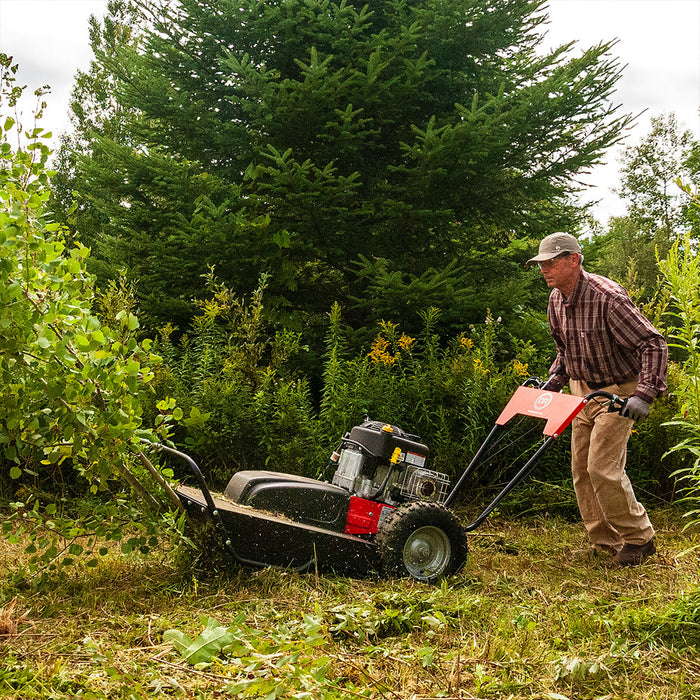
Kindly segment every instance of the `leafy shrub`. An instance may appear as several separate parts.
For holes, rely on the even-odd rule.
[[[17,68],[5,54],[0,54],[0,191],[0,376],[3,388],[0,398],[0,449],[5,487],[14,496],[13,515],[3,522],[3,533],[13,536],[24,530],[31,532],[31,568],[53,564],[54,559],[95,547],[80,544],[85,538],[94,542],[94,517],[71,510],[52,479],[60,475],[59,485],[71,480],[83,498],[100,495],[109,506],[107,515],[120,520],[124,512],[118,500],[127,493],[137,502],[127,520],[134,522],[150,519],[151,525],[165,504],[153,484],[167,485],[163,477],[145,457],[137,459],[140,437],[156,437],[143,422],[142,404],[158,358],[150,352],[151,341],[138,342],[139,319],[128,309],[121,307],[108,320],[97,316],[93,279],[86,270],[87,248],[70,240],[63,229],[52,221],[46,207],[50,189],[49,152],[44,131],[39,126],[28,132],[10,113],[23,90],[14,84]],[[167,420],[162,416],[160,436],[167,435]],[[151,533],[138,539],[147,548]]]
[[[156,371],[154,383],[158,398],[173,397],[184,415],[174,439],[183,443],[205,470],[214,487],[221,488],[235,471],[248,468],[267,468],[278,471],[314,474],[318,467],[316,421],[314,417],[307,380],[288,367],[288,361],[300,353],[300,334],[282,330],[271,336],[264,320],[262,300],[266,282],[264,276],[249,302],[237,298],[210,274],[207,279],[210,298],[200,304],[200,312],[194,320],[191,332],[175,343],[171,326],[161,329],[157,347],[165,361]]]
[[[665,284],[671,294],[671,302],[668,314],[672,320],[670,332],[671,346],[681,357],[674,379],[673,394],[676,400],[676,412],[673,420],[668,423],[679,430],[683,438],[680,442],[674,442],[670,450],[671,454],[685,456],[688,462],[676,471],[684,488],[685,501],[689,507],[688,515],[691,523],[700,523],[700,509],[697,504],[700,499],[700,348],[697,341],[700,336],[700,261],[697,256],[697,243],[687,235],[673,244],[666,260],[658,262]]]

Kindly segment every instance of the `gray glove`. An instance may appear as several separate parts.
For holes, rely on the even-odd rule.
[[[650,403],[637,396],[632,395],[628,400],[622,412],[622,416],[632,419],[634,421],[642,421],[649,415],[650,409]]]

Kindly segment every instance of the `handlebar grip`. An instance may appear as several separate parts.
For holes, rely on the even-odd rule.
[[[604,398],[609,401],[608,412],[611,413],[619,413],[621,414],[625,407],[628,399],[621,399],[618,395],[604,391],[595,391],[585,397],[587,401],[591,400],[598,397]]]

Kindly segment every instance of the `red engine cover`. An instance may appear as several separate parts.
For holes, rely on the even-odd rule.
[[[394,507],[385,504],[372,501],[355,496],[350,496],[350,502],[345,529],[345,534],[377,534],[380,523],[389,513]]]

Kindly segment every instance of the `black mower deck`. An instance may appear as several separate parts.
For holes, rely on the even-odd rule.
[[[225,531],[222,535],[230,541],[230,547],[242,563],[265,566],[273,565],[292,568],[307,569],[316,566],[325,570],[348,571],[355,574],[376,568],[376,548],[372,542],[357,536],[334,532],[290,520],[284,517],[235,503],[225,498],[220,494],[211,493],[218,517]],[[205,497],[200,489],[181,485],[177,489],[177,493],[192,518],[205,521],[210,520]]]

